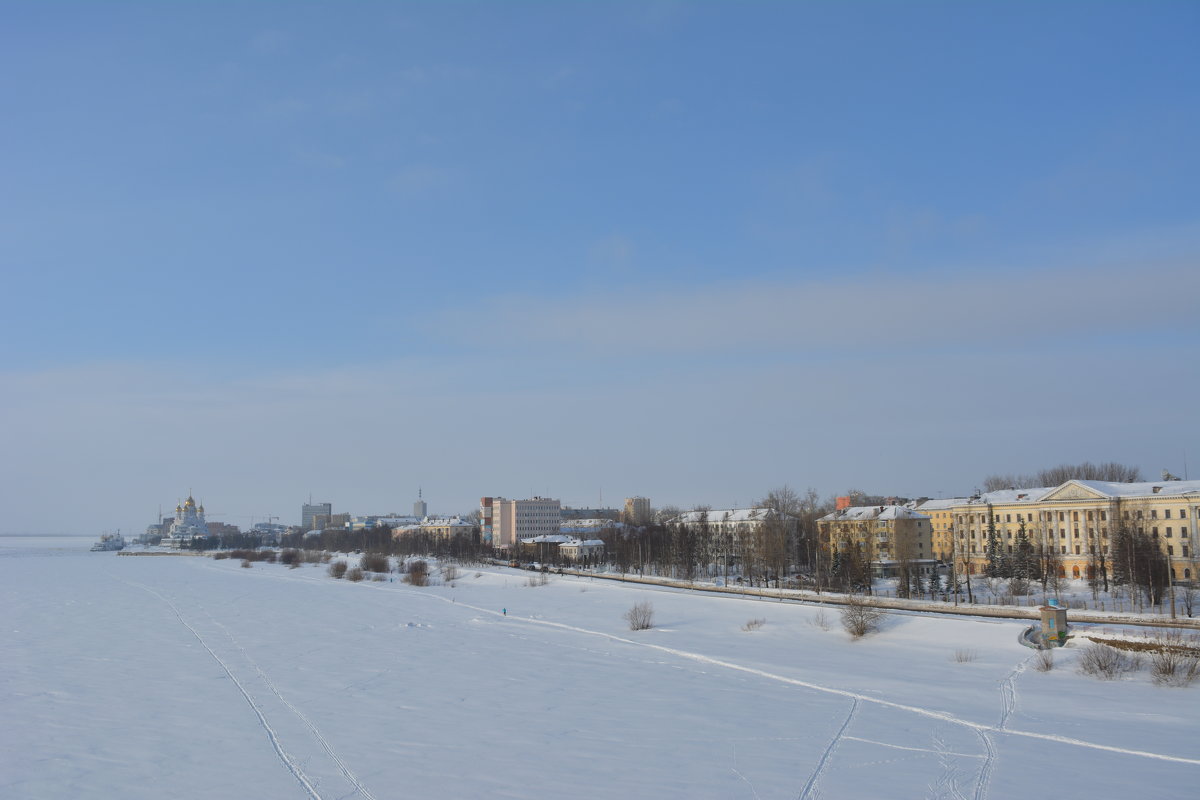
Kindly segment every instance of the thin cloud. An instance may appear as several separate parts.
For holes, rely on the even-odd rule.
[[[404,195],[415,197],[426,197],[432,195],[440,195],[454,189],[461,181],[461,172],[455,168],[425,163],[408,165],[393,175],[388,184],[392,190]]]
[[[269,29],[260,32],[253,37],[250,42],[250,50],[260,55],[273,55],[285,52],[290,48],[293,37],[289,32],[276,29]]]
[[[1194,298],[1200,287],[1200,271],[1192,264],[1171,263],[1125,268],[973,273],[962,277],[866,275],[840,281],[763,282],[759,281],[668,291],[638,292],[629,287],[607,295],[555,298],[508,296],[496,298],[460,317],[455,329],[466,331],[468,342],[485,347],[540,346],[559,352],[692,354],[780,350],[857,352],[894,346],[921,347],[955,342],[985,346],[1044,341],[1063,336],[1090,336],[1158,330],[1191,318]],[[466,320],[482,320],[473,326]]]

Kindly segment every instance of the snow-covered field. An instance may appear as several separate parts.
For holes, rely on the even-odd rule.
[[[552,576],[548,585],[530,585],[530,572],[466,568],[453,586],[337,581],[321,566],[288,567],[180,557],[128,557],[86,551],[92,540],[0,539],[0,586],[4,611],[0,673],[0,797],[11,798],[643,798],[913,798],[1193,796],[1200,781],[1200,690],[1154,687],[1145,672],[1117,682],[1099,682],[1074,671],[1075,649],[1062,650],[1051,673],[1032,670],[1032,652],[1017,643],[1023,623],[893,614],[881,633],[853,643],[839,627],[837,610]],[[657,627],[632,633],[621,616],[634,602],[652,602]],[[742,630],[750,619],[766,620],[757,631]]]

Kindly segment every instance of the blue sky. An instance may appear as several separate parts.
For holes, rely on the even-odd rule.
[[[466,512],[483,494],[549,494],[579,506],[645,493],[657,504],[747,504],[777,485],[948,496],[970,490],[986,475],[1084,459],[1134,462],[1150,475],[1200,458],[1196,424],[1199,264],[1200,8],[1191,3],[51,3],[7,3],[0,33],[0,262],[7,301],[0,323],[0,440],[6,532],[139,528],[191,487],[228,522],[275,513],[292,522],[308,494],[358,514],[407,509],[421,484],[435,511]]]

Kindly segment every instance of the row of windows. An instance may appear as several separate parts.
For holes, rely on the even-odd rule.
[[[982,547],[977,547],[975,543],[971,543],[969,550],[972,554],[982,553],[986,550]],[[1186,545],[1181,545],[1181,557],[1189,557],[1189,547]],[[1075,555],[1083,555],[1081,545],[1077,544],[1073,546],[1073,551]],[[1175,547],[1169,544],[1166,549],[1169,557],[1175,556]],[[1068,554],[1068,545],[1060,545],[1060,554]],[[1014,549],[1012,545],[1008,545],[1006,549],[1008,554],[1014,554]],[[1093,554],[1097,551],[1094,546],[1089,546],[1088,553]]]
[[[1002,522],[1013,522],[1013,513],[1004,514],[980,514],[958,515],[958,522],[982,523],[989,522],[997,523]],[[1057,521],[1066,521],[1066,511],[1044,511],[1038,512],[1036,521],[1052,521],[1057,514]],[[1088,521],[1092,521],[1098,516],[1099,521],[1107,521],[1107,512],[1103,510],[1088,510],[1084,512]],[[1016,522],[1035,522],[1034,513],[1025,514],[1017,513]],[[1188,519],[1188,510],[1181,507],[1178,511],[1178,519]],[[1159,519],[1159,509],[1149,509],[1150,519]],[[1163,519],[1172,519],[1172,509],[1163,509]],[[1077,511],[1070,512],[1072,521],[1079,521],[1081,512]],[[1144,510],[1139,510],[1134,511],[1135,518],[1140,519],[1144,518]],[[1125,519],[1131,519],[1131,512],[1126,510],[1123,515]],[[1200,508],[1196,508],[1196,517],[1200,519]]]
[[[969,538],[973,539],[980,538],[986,538],[986,532],[973,529],[969,530]],[[997,531],[997,535],[1010,540],[1014,538],[1013,532],[1009,530]],[[1174,530],[1172,526],[1166,526],[1162,538],[1174,538]],[[1181,527],[1179,531],[1179,538],[1184,539],[1189,538],[1189,530]],[[1152,526],[1151,531],[1152,538],[1158,538],[1160,534],[1158,526]],[[1094,538],[1096,534],[1096,528],[1087,528],[1087,538]],[[1101,537],[1107,539],[1108,530],[1105,526],[1099,529]],[[1079,528],[1073,528],[1073,538],[1080,538],[1081,532]],[[1060,538],[1066,538],[1067,532],[1065,528],[1058,529]],[[1143,526],[1138,526],[1136,531],[1140,534],[1145,533]],[[958,538],[964,539],[964,531],[959,531]],[[1051,530],[1047,533],[1052,536],[1055,531]]]

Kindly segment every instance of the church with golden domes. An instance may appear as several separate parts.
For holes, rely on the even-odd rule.
[[[177,505],[174,518],[166,535],[161,542],[164,546],[177,548],[186,547],[194,537],[204,538],[208,536],[209,532],[205,518],[204,508],[202,504],[198,505],[190,493],[184,504]]]

